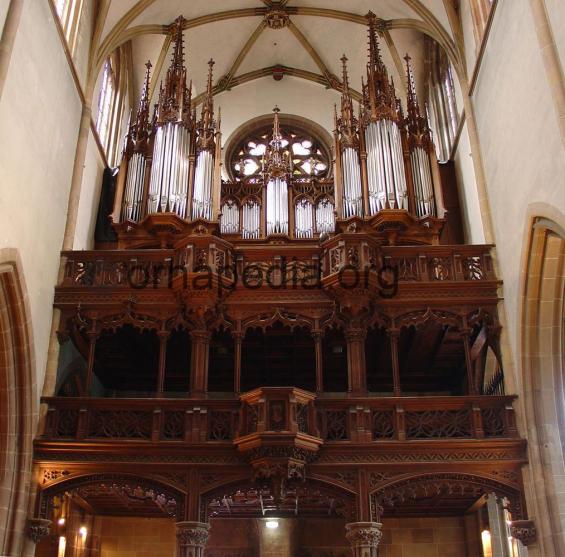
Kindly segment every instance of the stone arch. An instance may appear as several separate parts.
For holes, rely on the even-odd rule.
[[[552,219],[535,215],[530,221],[524,258],[522,291],[521,342],[522,383],[525,424],[528,429],[529,449],[529,467],[527,479],[530,496],[529,500],[539,532],[538,540],[543,554],[550,556],[565,555],[565,515],[562,510],[563,502],[561,479],[565,473],[565,437],[559,426],[565,419],[564,333],[565,273],[565,217],[554,210]]]
[[[0,253],[0,510],[0,555],[20,555],[27,510],[29,488],[31,479],[32,441],[37,414],[36,401],[36,384],[31,320],[27,302],[26,289],[18,253],[12,249],[2,249]]]

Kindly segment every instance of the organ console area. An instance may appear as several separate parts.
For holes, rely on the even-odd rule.
[[[137,111],[129,127],[120,168],[112,221],[122,247],[164,247],[186,232],[188,223],[199,221],[217,222],[222,235],[234,240],[260,240],[277,237],[306,241],[334,234],[340,222],[356,218],[371,222],[381,230],[404,230],[408,236],[430,244],[438,244],[445,222],[444,189],[449,186],[442,182],[430,128],[418,102],[411,60],[406,54],[407,101],[405,110],[382,58],[379,47],[376,16],[368,14],[369,53],[357,110],[350,86],[346,56],[342,57],[341,104],[335,107],[335,126],[332,145],[299,129],[289,128],[281,118],[279,107],[275,107],[270,130],[264,129],[259,141],[248,138],[235,150],[229,149],[234,159],[223,161],[220,110],[214,106],[212,73],[214,62],[210,59],[207,86],[200,108],[195,105],[186,68],[181,18],[175,22],[173,58],[159,89],[158,100],[152,113],[149,100],[151,62],[146,63],[147,72]],[[395,233],[393,241],[403,242]]]

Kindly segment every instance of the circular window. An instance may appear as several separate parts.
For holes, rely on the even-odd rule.
[[[329,177],[331,173],[331,164],[330,149],[313,127],[307,124],[302,127],[300,120],[296,118],[289,119],[281,115],[281,123],[282,147],[289,155],[292,162],[292,176],[298,178],[306,178],[311,177],[321,179]],[[261,176],[265,154],[269,143],[272,138],[272,116],[259,118],[254,127],[251,123],[245,126],[232,139],[231,143],[226,150],[226,168],[230,178],[234,181],[254,181]]]

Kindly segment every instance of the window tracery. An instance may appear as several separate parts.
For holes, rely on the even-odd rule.
[[[286,126],[281,123],[281,146],[285,153],[290,157],[292,169],[291,173],[293,177],[310,177],[323,178],[328,176],[330,168],[328,149],[323,144],[321,140],[310,133],[295,126]],[[229,164],[230,171],[236,181],[244,181],[261,176],[263,169],[264,159],[271,136],[272,126],[268,125],[255,130],[244,137],[233,150]]]
[[[55,9],[58,15],[70,52],[73,53],[77,41],[79,25],[83,7],[83,0],[55,0]]]

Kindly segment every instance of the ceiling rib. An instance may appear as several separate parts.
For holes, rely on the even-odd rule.
[[[237,56],[229,70],[225,75],[218,80],[218,85],[224,90],[230,88],[230,84],[239,68],[255,43],[263,32],[267,25],[263,19],[259,25],[250,36],[246,42],[246,43]]]
[[[299,42],[312,58],[320,70],[327,81],[327,86],[330,88],[335,88],[338,83],[341,85],[338,78],[332,73],[324,62],[319,54],[306,37],[294,23],[295,22],[289,21],[289,29],[295,36]]]
[[[282,69],[285,76],[290,76],[294,77],[322,85],[327,89],[328,85],[326,76],[298,68],[276,65],[278,66],[270,66],[244,73],[233,78],[230,83],[230,89],[260,78],[272,76],[275,69]],[[351,95],[357,101],[361,101],[362,97],[358,91],[350,88]],[[195,106],[202,102],[205,94],[202,93],[194,97],[193,101]],[[216,95],[226,90],[218,83],[213,89],[213,94]],[[339,92],[341,91],[335,86],[330,88]]]
[[[161,73],[162,69],[164,63],[172,41],[172,37],[169,33],[165,38],[157,61],[153,69],[153,73],[151,78],[149,90],[149,102],[151,105],[153,94],[157,87],[157,81]]]
[[[394,63],[396,67],[398,74],[400,78],[400,83],[394,85],[401,90],[402,96],[406,97],[406,87],[404,79],[404,69],[401,58],[394,42],[389,32],[386,28],[382,33],[382,37],[383,37],[387,45]]]

